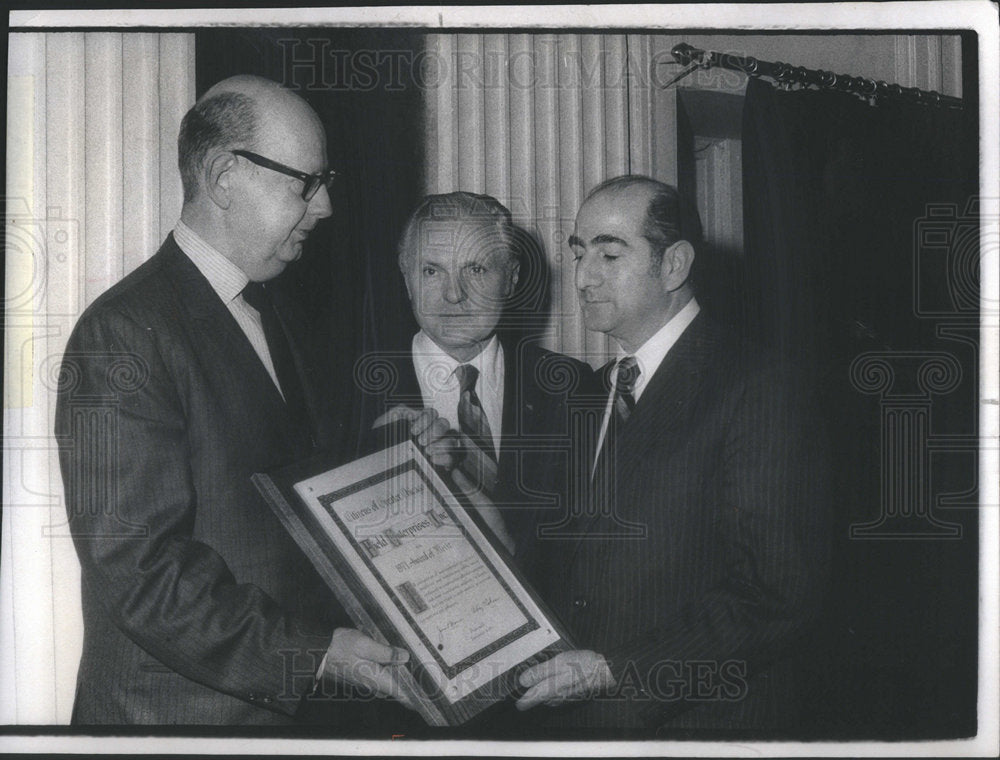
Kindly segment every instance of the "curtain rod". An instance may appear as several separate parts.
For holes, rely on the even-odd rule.
[[[917,88],[910,88],[871,79],[794,66],[781,62],[760,61],[752,57],[698,49],[686,43],[680,43],[672,48],[671,53],[677,62],[688,67],[665,86],[669,87],[699,68],[719,67],[742,72],[750,76],[769,78],[780,84],[811,86],[853,94],[873,100],[881,98],[903,100],[924,105],[932,105],[958,109],[963,109],[963,99]]]

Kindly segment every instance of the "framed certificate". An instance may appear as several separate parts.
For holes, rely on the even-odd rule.
[[[274,473],[254,475],[256,485],[362,631],[380,641],[408,649],[412,657],[400,670],[403,682],[429,725],[458,725],[512,693],[520,670],[571,646],[563,630],[512,565],[504,548],[472,516],[413,443],[408,440],[348,464],[328,469],[322,459],[298,464]]]

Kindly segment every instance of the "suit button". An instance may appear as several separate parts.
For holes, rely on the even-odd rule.
[[[582,596],[577,596],[573,601],[573,606],[576,610],[580,610],[584,609],[587,605],[587,599]]]
[[[270,696],[266,696],[261,700],[266,704],[271,704],[273,700]]]
[[[257,700],[257,696],[255,693],[252,693],[248,694],[248,699],[251,703]]]

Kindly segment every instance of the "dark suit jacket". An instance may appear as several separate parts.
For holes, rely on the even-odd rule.
[[[618,431],[606,481],[599,475],[590,487],[589,512],[565,524],[550,542],[549,586],[542,593],[575,635],[578,648],[594,650],[608,657],[620,688],[614,693],[580,706],[551,711],[547,719],[556,725],[622,727],[648,732],[660,727],[779,730],[794,725],[796,698],[787,663],[788,648],[819,610],[828,556],[821,448],[816,432],[805,425],[796,387],[758,354],[743,349],[702,312],[684,332],[650,380],[626,424]]]
[[[82,567],[84,642],[73,718],[76,723],[290,723],[320,661],[336,624],[350,625],[326,587],[251,483],[250,476],[309,455],[317,443],[329,446],[339,442],[344,432],[319,406],[313,367],[304,363],[304,343],[285,305],[278,304],[303,380],[312,417],[312,431],[292,427],[280,394],[231,314],[170,236],[154,257],[99,298],[83,315],[70,338],[61,375],[56,426],[71,529]]]
[[[586,363],[541,348],[536,339],[502,340],[501,349],[504,353],[504,395],[498,465],[498,487],[493,497],[518,548],[515,553],[518,565],[532,583],[535,579],[537,555],[536,526],[547,515],[564,513],[571,448],[570,410],[580,395],[590,398],[597,386],[593,370]],[[378,415],[398,403],[421,409],[423,402],[410,351],[370,353],[357,362],[355,375],[362,393],[358,406],[362,410],[360,428],[369,429]],[[454,428],[458,420],[448,420]]]

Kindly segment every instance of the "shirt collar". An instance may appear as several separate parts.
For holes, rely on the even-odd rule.
[[[637,350],[634,355],[641,373],[636,382],[636,391],[640,391],[656,371],[669,351],[700,311],[700,307],[696,300],[693,296],[690,301],[672,318],[664,325]],[[627,355],[620,348],[616,359],[619,361]]]
[[[223,302],[228,305],[239,295],[250,280],[240,268],[207,242],[182,221],[178,221],[173,232],[175,242],[200,271]]]
[[[503,361],[499,340],[496,335],[492,336],[478,355],[466,362],[459,362],[437,345],[422,329],[412,339],[412,353],[414,364],[418,377],[433,377],[439,380],[442,387],[459,384],[454,372],[461,364],[470,364],[478,369],[480,378],[493,390],[503,385]]]

